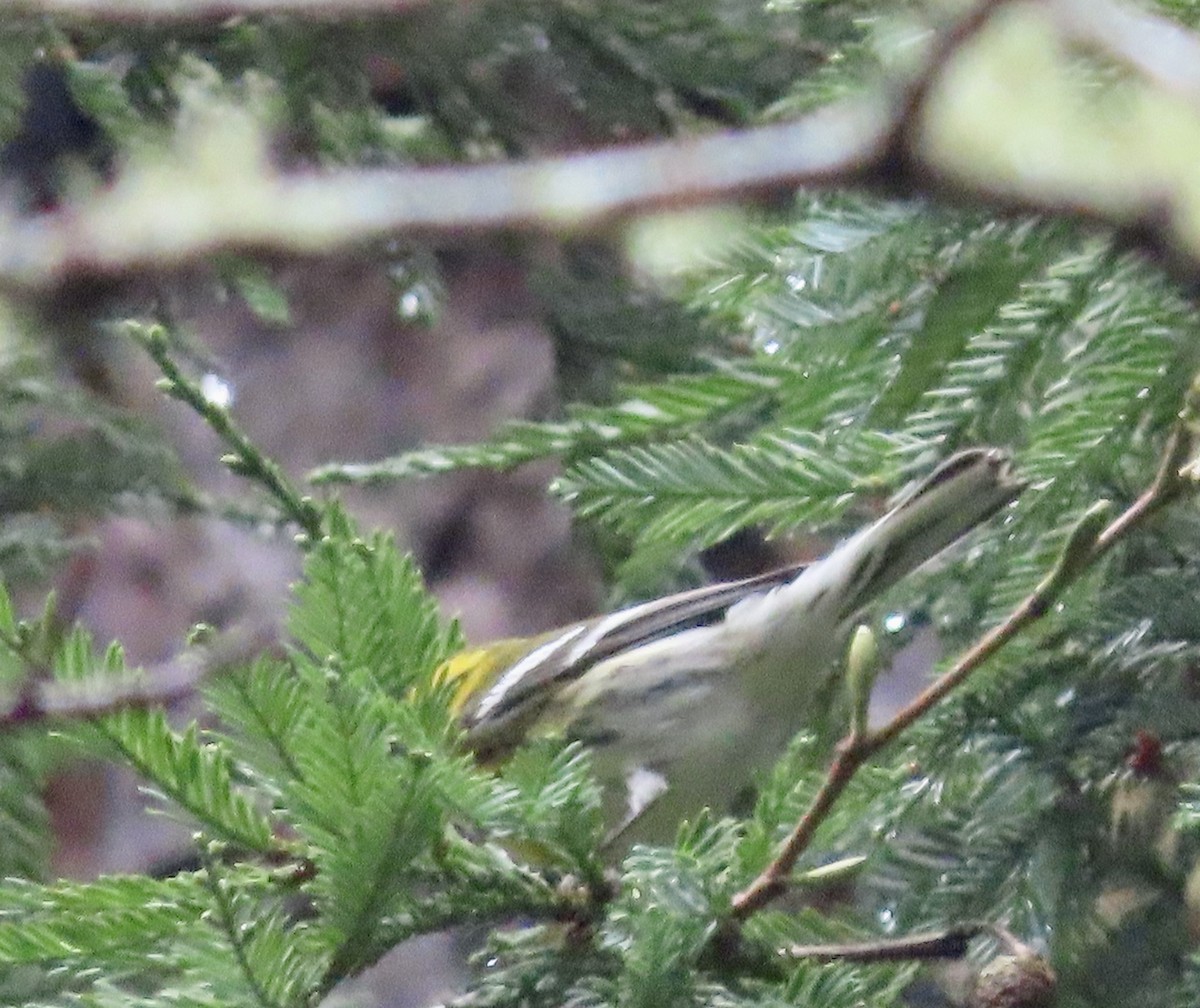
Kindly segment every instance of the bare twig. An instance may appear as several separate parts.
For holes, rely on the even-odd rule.
[[[1090,508],[1067,541],[1053,570],[1012,612],[964,653],[955,664],[882,727],[868,733],[852,732],[839,742],[823,783],[771,862],[750,885],[732,900],[734,919],[745,919],[783,893],[797,862],[858,770],[872,757],[968,679],[984,662],[1048,612],[1054,603],[1071,584],[1139,523],[1177,497],[1187,484],[1179,474],[1191,450],[1190,416],[1180,418],[1168,438],[1157,474],[1148,488],[1120,515],[1107,524],[1108,503]]]
[[[324,174],[273,175],[266,170],[217,183],[181,174],[174,182],[174,196],[187,215],[161,213],[161,201],[133,182],[96,194],[88,204],[30,219],[0,220],[0,286],[16,289],[51,286],[77,273],[112,274],[169,268],[220,249],[269,250],[304,255],[394,233],[452,236],[495,229],[561,231],[641,210],[678,206],[799,186],[865,182],[878,164],[888,118],[875,103],[845,104],[790,123],[526,162],[402,170],[356,170]]]
[[[893,127],[884,156],[886,161],[894,166],[889,170],[905,172],[905,167],[916,154],[922,117],[931,94],[938,84],[947,65],[976,34],[985,27],[997,9],[1013,0],[981,0],[976,5],[935,39],[922,69],[902,91],[894,114]]]
[[[106,22],[127,22],[133,24],[219,21],[235,17],[259,16],[266,14],[291,14],[313,19],[334,20],[353,18],[371,14],[388,15],[426,6],[430,0],[6,0],[6,7],[12,11]]]
[[[0,288],[16,292],[46,289],[78,275],[118,275],[170,269],[220,250],[301,254],[323,252],[385,235],[456,236],[490,230],[562,232],[649,210],[790,193],[797,187],[851,186],[985,204],[1001,212],[1057,214],[1114,227],[1129,244],[1163,257],[1190,281],[1200,275],[1200,238],[1189,227],[1187,188],[1177,177],[1148,177],[1143,187],[1081,190],[1077,179],[1047,174],[1036,184],[1028,178],[973,174],[949,163],[927,143],[925,113],[949,63],[1009,0],[982,0],[933,43],[925,68],[906,85],[881,90],[873,99],[841,103],[788,123],[524,162],[411,169],[278,174],[265,164],[220,180],[181,168],[124,180],[86,202],[32,219],[0,219]],[[1197,75],[1184,58],[1200,48],[1198,39],[1158,18],[1105,3],[1100,12],[1083,11],[1078,1],[1046,4],[1065,38],[1101,48],[1157,85],[1192,96]],[[146,0],[150,11],[242,8],[235,0]],[[1142,53],[1141,39],[1169,41],[1174,57],[1165,69]],[[26,0],[33,5],[98,8],[102,0]],[[1099,20],[1120,15],[1121,32],[1106,30]],[[163,190],[169,191],[176,213],[162,214]],[[246,6],[287,4],[290,0],[241,0]],[[133,8],[132,0],[117,0],[116,9]],[[329,0],[329,11],[347,9]],[[367,7],[370,0],[345,0]]]
[[[1200,99],[1200,39],[1180,24],[1146,10],[1131,9],[1110,0],[1053,0],[1047,8],[1067,36],[1131,67],[1144,77],[1191,100]]]
[[[1033,949],[1000,923],[974,922],[955,925],[945,929],[892,938],[879,938],[860,942],[805,945],[792,945],[786,949],[786,956],[795,959],[814,959],[819,961],[890,962],[964,957],[971,941],[982,935],[991,935],[1008,955],[1036,955]]]
[[[302,545],[316,543],[322,536],[322,512],[308,497],[301,495],[277,463],[263,454],[235,422],[226,407],[206,397],[200,385],[188,378],[172,357],[165,328],[155,325],[148,326],[130,322],[124,328],[141,343],[164,375],[158,384],[162,391],[186,404],[199,415],[230,449],[220,460],[235,474],[255,481],[274,498],[286,516],[301,528],[304,538]]]
[[[223,634],[209,646],[191,650],[157,666],[125,675],[76,681],[31,676],[19,691],[14,702],[0,712],[0,731],[25,726],[45,720],[90,720],[133,707],[163,706],[191,696],[204,681],[221,670],[249,661],[277,643],[278,633],[264,626],[243,626]]]
[[[965,924],[938,931],[893,938],[884,938],[861,942],[836,944],[794,945],[787,948],[786,955],[794,959],[813,959],[821,961],[833,961],[838,960],[859,962],[908,961],[941,958],[962,958],[972,940],[981,934],[993,932],[993,926],[985,924]]]

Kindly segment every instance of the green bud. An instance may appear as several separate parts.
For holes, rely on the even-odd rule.
[[[247,461],[245,457],[237,453],[224,453],[220,459],[221,463],[227,467],[234,474],[243,476],[252,475],[255,471],[254,467]]]
[[[199,622],[194,624],[188,633],[186,640],[187,646],[197,646],[209,643],[213,640],[216,634],[216,630],[211,624],[204,622]]]
[[[1097,540],[1109,522],[1112,510],[1112,502],[1103,499],[1090,506],[1080,518],[1069,534],[1054,568],[1038,588],[1038,592],[1053,598],[1074,581],[1090,565]]]
[[[856,855],[842,858],[816,868],[811,869],[800,874],[793,879],[794,883],[801,886],[831,886],[848,880],[856,876],[867,860],[866,856]]]
[[[859,625],[855,630],[849,647],[847,659],[847,679],[851,704],[851,735],[859,738],[866,733],[868,726],[868,712],[871,695],[880,665],[876,639],[871,629],[865,625]]]

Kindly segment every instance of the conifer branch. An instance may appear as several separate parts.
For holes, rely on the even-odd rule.
[[[234,421],[228,410],[205,395],[200,386],[185,375],[171,356],[165,332],[158,326],[144,326],[131,323],[126,328],[142,345],[164,374],[158,385],[164,393],[183,402],[194,410],[231,449],[220,460],[234,473],[257,482],[277,501],[284,513],[301,528],[305,545],[319,541],[323,533],[321,511],[309,497],[302,496],[287,478],[278,464],[264,454]]]
[[[240,919],[237,911],[235,891],[220,874],[219,853],[220,845],[209,843],[203,849],[204,869],[201,876],[211,898],[213,925],[227,940],[235,964],[255,1002],[261,1008],[282,1008],[278,1001],[272,997],[255,966],[249,947],[250,941],[245,921]]]
[[[192,649],[150,669],[80,681],[48,678],[35,669],[6,709],[0,711],[0,731],[22,727],[45,720],[83,721],[97,719],[124,709],[166,706],[195,694],[200,685],[216,673],[253,659],[277,643],[278,634],[264,626],[247,626],[227,631],[201,651]],[[16,642],[4,641],[6,645],[16,650]]]
[[[1195,390],[1168,437],[1155,478],[1143,493],[1122,513],[1106,525],[1107,502],[1094,506],[1086,513],[1068,539],[1054,567],[1043,580],[1002,622],[988,631],[943,674],[881,728],[864,733],[852,730],[835,747],[834,757],[816,794],[770,863],[751,884],[735,896],[732,902],[733,917],[741,921],[761,909],[787,890],[789,876],[819,828],[862,766],[968,679],[987,660],[1048,613],[1061,594],[1129,532],[1183,493],[1192,474],[1184,467],[1194,448]]]

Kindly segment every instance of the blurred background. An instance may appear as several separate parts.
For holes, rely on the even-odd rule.
[[[0,9],[0,571],[24,614],[37,613],[52,587],[63,624],[78,620],[146,666],[171,660],[197,623],[281,631],[300,558],[290,529],[221,462],[222,443],[190,410],[156,390],[157,368],[119,329],[124,317],[164,325],[187,371],[297,483],[344,498],[364,529],[389,529],[417,558],[430,588],[473,642],[535,632],[627,601],[812,556],[882,507],[889,493],[958,446],[1009,446],[1033,486],[1003,534],[966,550],[935,592],[919,577],[905,608],[877,618],[900,672],[880,686],[883,706],[905,697],[935,661],[940,636],[960,645],[1035,585],[1078,515],[1101,495],[1123,503],[1137,495],[1200,361],[1193,302],[1200,218],[1197,5],[1165,2],[1138,7],[834,0],[590,0],[439,3],[25,0]],[[1187,846],[1169,824],[1195,755],[1196,515],[1180,507],[1065,615],[930,732],[951,767],[887,849],[872,890],[879,928],[1002,914],[1031,938],[1058,941],[1082,991],[1145,1008],[1146,978],[1181,972],[1199,916]],[[643,184],[695,177],[686,138],[739,136],[853,99],[871,112],[895,107],[945,36],[967,46],[972,25],[983,40],[950,65],[912,150],[866,173],[844,165],[850,191],[801,191],[775,161],[839,153],[749,146],[730,162],[768,178],[726,208],[700,211],[680,192],[634,223],[561,217],[503,230],[458,223],[461,206],[431,206],[432,235],[371,224],[370,183],[414,184],[409,168],[498,165],[669,140]],[[0,807],[44,785],[53,844],[16,836],[0,851],[4,873],[88,879],[110,871],[168,874],[192,855],[188,829],[148,810],[136,778],[105,764],[24,762],[20,752],[0,771]],[[356,995],[382,1005],[427,1005],[459,987],[472,935],[411,941],[356,983]],[[318,489],[302,482],[317,466],[394,458],[411,478]],[[499,462],[440,461],[420,448],[486,441]],[[612,180],[584,159],[572,180],[582,204]],[[874,119],[863,114],[835,136],[851,150]],[[1113,934],[1148,963],[1141,974],[1109,949]],[[1158,789],[1152,810],[1134,807],[1131,782]],[[470,192],[481,215],[511,193]],[[171,714],[185,723],[200,707],[183,699]]]

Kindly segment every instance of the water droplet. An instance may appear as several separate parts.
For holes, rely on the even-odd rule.
[[[205,400],[212,404],[222,408],[226,408],[231,405],[234,396],[232,384],[214,373],[204,373],[199,383],[200,391]]]
[[[418,316],[421,310],[421,299],[417,291],[409,290],[402,295],[399,301],[398,312],[402,318],[412,319]]]
[[[891,633],[897,633],[904,629],[907,623],[907,618],[905,614],[901,612],[894,612],[886,615],[883,621],[883,625],[886,632]]]
[[[769,339],[764,343],[762,348],[765,353],[769,355],[772,355],[778,352],[781,347],[780,341],[776,339]]]

